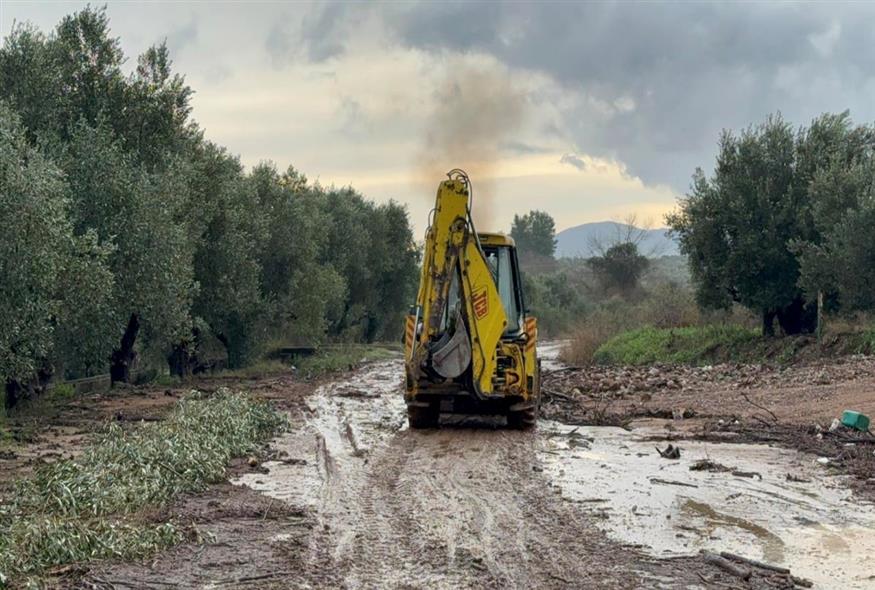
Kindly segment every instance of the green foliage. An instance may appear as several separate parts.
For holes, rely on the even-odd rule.
[[[277,375],[290,374],[292,370],[291,366],[279,360],[262,360],[246,366],[222,373],[223,376],[244,379],[257,379]]]
[[[182,207],[181,195],[185,194],[184,180],[178,173],[148,174],[135,163],[106,125],[90,128],[83,124],[76,128],[66,150],[64,165],[69,183],[75,223],[79,231],[95,231],[102,243],[112,244],[110,267],[115,278],[114,315],[124,323],[132,313],[138,316],[151,342],[160,347],[181,337],[189,330],[191,301],[195,289],[191,250],[185,226],[174,218],[174,213]],[[119,337],[123,327],[121,323],[113,327]]]
[[[362,363],[388,359],[397,356],[398,350],[381,346],[353,344],[339,346],[323,349],[312,355],[299,357],[293,361],[299,373],[308,378],[329,373],[348,370],[358,366]]]
[[[770,117],[764,124],[744,130],[739,136],[724,131],[714,175],[708,180],[699,169],[694,176],[691,194],[680,201],[680,210],[668,217],[669,224],[679,237],[682,251],[689,256],[690,268],[700,303],[712,307],[725,307],[736,301],[762,316],[764,333],[771,333],[774,317],[788,335],[812,330],[815,324],[811,305],[807,304],[819,290],[839,290],[839,280],[844,284],[845,298],[851,307],[870,306],[870,301],[853,301],[861,286],[856,273],[865,269],[847,265],[864,263],[868,258],[867,245],[853,240],[848,231],[858,231],[866,220],[855,213],[869,194],[873,168],[867,164],[875,147],[875,130],[867,126],[852,127],[847,112],[839,115],[822,115],[796,134],[780,116]]]
[[[639,253],[637,245],[632,242],[624,242],[610,246],[603,255],[590,258],[588,262],[604,292],[626,296],[633,294],[638,289],[641,278],[650,266],[650,260]]]
[[[50,391],[52,396],[57,399],[66,399],[71,398],[75,396],[76,392],[74,387],[68,383],[60,383],[53,386]]]
[[[733,351],[759,339],[755,331],[735,325],[709,325],[705,326],[678,328],[662,328],[646,327],[622,333],[610,339],[598,348],[593,357],[595,362],[602,364],[620,364],[637,365],[659,363],[688,364],[698,364],[713,361],[719,351]]]
[[[871,287],[875,278],[875,246],[871,237],[871,229],[875,220],[875,160],[869,152],[849,164],[835,157],[830,165],[816,173],[810,188],[814,209],[813,220],[821,235],[819,242],[798,240],[793,244],[799,256],[801,268],[800,284],[810,299],[814,299],[818,292],[827,293],[831,309],[839,308],[846,313],[875,309],[875,295]]]
[[[100,243],[96,233],[89,229],[84,234],[73,237],[66,263],[58,277],[56,284],[61,302],[54,329],[54,364],[62,375],[68,378],[78,378],[102,372],[116,342],[115,331],[109,328],[118,324],[117,308],[113,299],[115,280],[109,264],[114,245]]]
[[[42,366],[52,351],[54,321],[63,306],[56,286],[66,269],[74,239],[71,226],[67,218],[62,176],[59,169],[28,145],[17,116],[0,102],[0,236],[0,384],[28,379]]]
[[[527,215],[514,215],[510,235],[514,240],[520,253],[527,253],[549,258],[553,258],[556,249],[555,224],[553,219],[547,212],[532,210]]]
[[[224,149],[206,142],[194,154],[190,179],[190,202],[187,206],[189,233],[195,245],[194,271],[199,290],[194,300],[193,313],[226,345],[229,367],[239,367],[257,356],[266,331],[267,319],[266,302],[259,285],[261,270],[258,259],[258,249],[266,235],[256,197],[246,183],[239,160],[228,155]]]
[[[264,342],[271,336],[301,342],[395,339],[416,287],[418,256],[406,210],[394,202],[376,205],[349,188],[337,189],[312,185],[293,168],[280,175],[270,163],[258,166],[247,176],[238,158],[206,140],[190,117],[192,91],[174,70],[165,44],[149,47],[138,59],[134,72],[124,75],[121,43],[111,35],[105,8],[88,7],[63,19],[50,36],[28,25],[16,25],[0,49],[0,156],[3,176],[0,284],[0,380],[29,383],[54,371],[73,378],[103,372],[111,358],[113,378],[126,379],[135,362],[170,362],[175,371],[193,367],[209,342],[222,342],[231,368],[258,360]]]
[[[202,490],[207,484],[224,478],[225,466],[232,457],[251,452],[285,425],[285,419],[264,403],[253,401],[246,395],[222,389],[211,397],[194,392],[179,402],[164,421],[146,424],[127,430],[116,424],[108,424],[79,459],[59,461],[39,466],[31,478],[18,481],[8,503],[0,505],[0,571],[10,578],[38,573],[52,566],[98,558],[141,556],[180,540],[180,531],[172,524],[152,525],[140,523],[134,516],[144,508],[162,506],[180,494]]]
[[[570,273],[561,270],[556,272],[537,274],[524,272],[522,276],[525,301],[530,313],[538,319],[539,330],[543,334],[551,337],[564,334],[590,307],[590,302],[583,291],[584,287],[576,283]]]

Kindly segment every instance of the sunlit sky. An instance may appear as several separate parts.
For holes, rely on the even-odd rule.
[[[422,231],[441,175],[452,167],[466,168],[473,178],[478,208],[478,229],[508,230],[513,214],[537,208],[553,214],[559,230],[585,222],[622,219],[633,213],[657,226],[687,188],[696,165],[710,170],[720,129],[741,128],[779,109],[792,123],[803,124],[821,112],[848,110],[859,121],[875,118],[875,36],[870,5],[765,4],[461,3],[305,3],[109,2],[107,12],[131,65],[148,46],[166,39],[177,70],[194,90],[194,116],[210,139],[225,146],[248,166],[270,159],[281,168],[292,165],[324,185],[351,185],[376,201],[393,199],[407,204],[418,233]],[[17,21],[30,21],[49,32],[64,15],[82,8],[83,2],[22,2],[0,0],[0,29],[5,37]]]

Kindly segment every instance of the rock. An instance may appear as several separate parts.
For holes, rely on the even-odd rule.
[[[822,465],[825,465],[829,463],[830,461],[830,459],[826,457],[819,457],[817,460],[818,463]]]
[[[832,422],[829,428],[829,432],[834,432],[838,430],[842,425],[840,420],[836,418]]]
[[[661,450],[657,447],[656,449],[660,457],[668,459],[679,459],[681,450],[679,447],[676,447],[671,444],[669,444],[665,450]]]
[[[827,372],[822,369],[816,375],[814,380],[816,384],[824,385],[830,383],[831,381]]]

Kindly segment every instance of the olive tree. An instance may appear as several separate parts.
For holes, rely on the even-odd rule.
[[[109,261],[115,280],[114,308],[118,323],[113,327],[117,338],[111,361],[110,371],[112,382],[129,382],[136,353],[136,343],[142,327],[150,343],[160,348],[178,340],[191,326],[190,309],[196,286],[194,282],[191,245],[184,225],[174,218],[186,189],[184,182],[169,175],[149,175],[137,166],[107,126],[90,127],[83,122],[77,127],[65,151],[64,167],[69,181],[73,218],[78,232],[94,231],[103,244],[111,244],[113,249]]]
[[[5,385],[5,403],[8,408],[15,403],[23,388],[22,384],[47,371],[46,361],[50,354],[53,341],[53,323],[60,307],[55,286],[64,266],[64,251],[72,233],[66,216],[63,180],[59,170],[28,145],[16,116],[0,102],[0,209],[3,213],[0,217],[0,373]]]

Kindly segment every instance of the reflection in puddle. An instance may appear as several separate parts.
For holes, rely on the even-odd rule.
[[[790,450],[758,445],[681,442],[682,452],[680,460],[661,459],[654,448],[654,442],[642,440],[657,433],[652,430],[626,431],[618,428],[578,427],[543,421],[540,427],[544,440],[541,456],[546,474],[568,500],[579,503],[582,509],[608,516],[596,522],[614,539],[639,546],[655,556],[694,554],[701,549],[730,552],[793,569],[794,574],[814,580],[818,587],[870,588],[874,585],[864,564],[875,551],[875,508],[858,503],[838,478],[826,474],[813,457]],[[742,472],[755,472],[763,477],[738,477],[729,472],[690,471],[691,464],[704,458]],[[788,474],[807,481],[787,481]]]
[[[765,560],[770,563],[784,563],[784,544],[780,537],[766,529],[747,520],[718,512],[707,504],[686,498],[681,504],[680,509],[682,515],[693,518],[699,517],[703,519],[705,525],[700,532],[713,536],[715,530],[725,526],[734,527],[749,532],[759,540]]]

